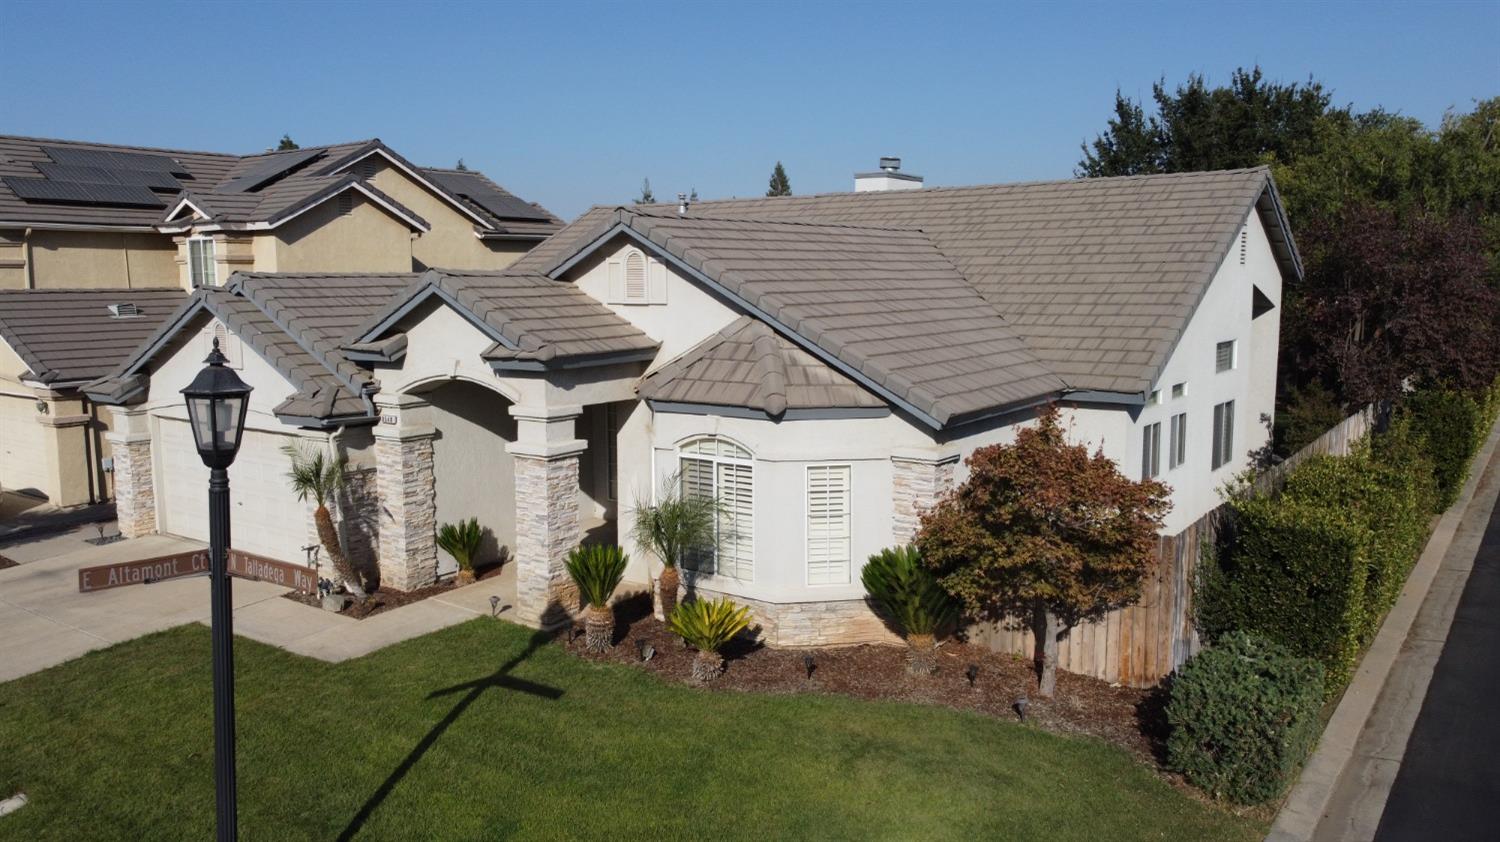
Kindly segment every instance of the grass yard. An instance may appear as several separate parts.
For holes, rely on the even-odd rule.
[[[236,641],[240,827],[244,840],[567,838],[762,839],[1253,840],[1264,828],[1188,798],[1111,746],[945,709],[821,696],[709,692],[669,685],[629,666],[586,662],[512,624],[480,619],[338,665],[325,664],[242,639]],[[204,840],[212,837],[213,807],[209,631],[192,624],[123,644],[0,686],[0,798],[24,790],[32,803],[0,821],[0,840]]]

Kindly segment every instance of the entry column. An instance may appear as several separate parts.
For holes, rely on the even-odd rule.
[[[893,490],[893,539],[898,546],[910,543],[915,537],[920,527],[921,514],[933,508],[942,497],[954,486],[955,472],[959,458],[958,453],[941,453],[930,450],[910,448],[897,450],[891,455]]]
[[[575,424],[583,409],[579,406],[539,407],[515,405],[508,410],[517,421],[517,441],[506,447],[514,459],[516,508],[517,620],[538,628],[552,628],[567,622],[578,601],[565,572],[567,554],[580,543],[579,496],[579,456],[586,448],[586,441],[576,438]]]
[[[112,411],[112,430],[103,436],[109,444],[114,477],[114,491],[118,529],[128,539],[156,532],[156,512],[154,490],[152,446],[147,412],[142,409],[133,410],[117,407]]]
[[[380,501],[378,562],[382,584],[405,591],[435,583],[437,564],[435,486],[433,448],[434,428],[431,421],[429,404],[413,395],[377,395],[375,402],[381,419],[374,430],[378,497]]]

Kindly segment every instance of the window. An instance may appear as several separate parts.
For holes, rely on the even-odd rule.
[[[193,288],[211,286],[216,285],[215,250],[214,240],[207,237],[193,237],[188,240],[188,254],[191,281]]]
[[[1233,426],[1234,400],[1215,405],[1214,412],[1212,445],[1213,449],[1211,467],[1216,470],[1231,461],[1233,450]]]
[[[624,296],[627,301],[635,301],[644,302],[647,298],[646,261],[643,255],[639,252],[632,252],[627,257],[625,263],[625,279]]]
[[[686,560],[686,567],[700,572],[714,573],[745,580],[753,578],[753,467],[749,451],[728,440],[710,436],[698,438],[684,444],[679,450],[681,484],[683,496],[716,499],[721,507],[716,522],[716,548],[692,554]]]
[[[1186,448],[1186,413],[1180,413],[1173,416],[1170,421],[1169,456],[1169,469],[1174,469],[1181,465],[1185,462]]]
[[[850,579],[851,557],[851,468],[847,465],[814,465],[807,468],[806,504],[807,578],[808,585],[847,584]]]
[[[1173,399],[1179,399],[1185,396],[1186,390],[1186,384],[1185,383],[1178,383],[1173,385],[1171,391],[1171,395]]]
[[[1142,479],[1151,479],[1159,473],[1160,460],[1161,425],[1158,421],[1143,427],[1143,454]]]
[[[1217,343],[1216,350],[1216,371],[1221,373],[1235,368],[1235,340],[1230,340]]]

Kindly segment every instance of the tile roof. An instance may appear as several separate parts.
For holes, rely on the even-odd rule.
[[[480,230],[481,239],[539,239],[553,234],[566,225],[564,221],[536,202],[528,205],[547,217],[546,221],[501,218],[478,204],[459,195],[458,200],[492,225],[492,230]],[[501,195],[522,201],[512,193],[496,183],[483,173],[472,170],[460,170],[445,168],[424,167],[419,170],[428,175],[462,174],[475,177]]]
[[[1142,393],[1149,389],[1249,212],[1260,212],[1285,273],[1298,275],[1300,266],[1267,168],[970,187],[698,202],[681,218],[672,206],[593,209],[518,261],[510,271],[554,273],[616,225],[627,225],[677,257],[692,253],[690,264],[712,277],[757,278],[757,292],[783,296],[805,283],[796,304],[825,328],[815,343],[857,367],[870,358],[914,353],[902,341],[870,331],[868,295],[890,293],[891,306],[911,322],[928,324],[932,335],[951,345],[951,326],[973,332],[984,319],[969,309],[945,316],[953,302],[940,296],[937,309],[919,289],[939,277],[934,264],[918,271],[903,256],[878,253],[875,240],[888,244],[921,236],[1023,344],[1031,359],[1008,347],[1018,364],[1040,361],[1045,372],[1026,371],[1020,390],[1059,380],[1068,389]],[[774,229],[748,227],[718,236],[711,232],[731,220],[762,225],[775,220],[812,224],[919,229],[920,233],[876,236],[862,256],[889,269],[865,268],[852,253],[789,243]],[[921,370],[924,361],[942,350],[918,346],[911,381],[916,389],[944,379]],[[984,380],[992,365],[979,372],[952,371],[953,384],[981,393],[996,386]],[[975,394],[968,405],[1001,406],[998,395]],[[865,289],[850,299],[844,294],[864,279]],[[961,361],[938,359],[938,366],[963,366]],[[868,342],[851,357],[849,344]],[[839,295],[822,295],[825,283]]]
[[[18,354],[34,379],[45,384],[74,382],[102,376],[118,365],[188,297],[181,289],[47,289],[0,291],[0,338]],[[134,304],[138,315],[118,317],[109,312],[109,305]]]
[[[640,381],[639,396],[652,401],[751,408],[778,418],[789,410],[851,409],[875,409],[887,407],[884,401],[778,334],[765,323],[745,315]]]

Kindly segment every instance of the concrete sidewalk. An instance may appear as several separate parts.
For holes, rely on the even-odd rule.
[[[200,549],[202,544],[157,534],[100,546],[83,543],[84,534],[73,532],[27,543],[18,567],[0,570],[0,681],[7,681],[73,659],[89,651],[189,622],[209,621],[209,584],[206,577],[179,579],[88,593],[77,592],[78,568]],[[514,601],[514,570],[512,565],[499,576],[359,621],[282,598],[287,589],[263,582],[235,579],[233,586],[236,634],[330,662],[360,656],[392,644],[491,613],[490,596],[500,596],[501,617]]]
[[[1440,519],[1395,605],[1388,614],[1273,825],[1267,842],[1295,842],[1373,839],[1392,786],[1491,513],[1500,498],[1500,427],[1497,423],[1478,454],[1458,500]]]

